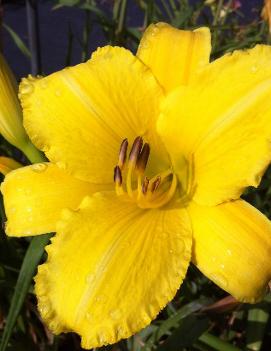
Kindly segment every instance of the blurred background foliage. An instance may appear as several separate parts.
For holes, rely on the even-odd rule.
[[[31,1],[4,1],[0,7],[1,35],[1,43],[4,52],[18,76],[18,80],[23,76],[18,73],[47,74],[54,70],[88,59],[95,47],[108,44],[125,46],[135,52],[143,31],[152,22],[165,21],[179,28],[190,29],[203,25],[211,27],[213,42],[212,59],[232,50],[252,47],[258,43],[271,43],[268,11],[263,11],[263,1],[235,0],[116,0],[75,0]],[[255,305],[240,304],[213,284],[195,268],[191,266],[187,278],[173,301],[164,309],[150,326],[136,335],[115,345],[104,347],[103,350],[126,351],[147,351],[216,350],[221,351],[254,350],[271,350],[271,321],[269,317],[271,309],[271,294],[267,295],[264,301]],[[9,350],[58,351],[81,350],[79,337],[71,333],[54,337],[42,322],[36,308],[36,302],[33,290],[32,277],[39,261],[45,259],[42,248],[49,238],[43,236],[42,243],[28,239],[12,239],[6,237],[3,227],[0,231],[0,334],[1,340],[0,351]],[[244,197],[271,218],[271,171],[268,170],[259,188],[248,190]],[[12,157],[26,165],[28,161],[21,153],[1,138],[0,143],[0,154]],[[58,37],[57,28],[49,28],[48,23],[53,19],[59,22],[59,26],[63,28],[63,14],[69,14],[69,20],[65,22],[65,33]],[[57,48],[44,49],[52,34],[58,38],[57,44],[63,48],[60,56]],[[6,222],[2,202],[0,208],[2,223]],[[23,24],[19,20],[23,15],[25,29],[21,30]],[[42,20],[47,24],[42,30]],[[60,60],[56,60],[55,53],[58,53]]]

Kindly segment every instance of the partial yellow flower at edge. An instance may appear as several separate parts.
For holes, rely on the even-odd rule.
[[[232,205],[230,217],[227,202],[236,204],[244,186],[256,184],[270,160],[268,149],[271,132],[270,118],[271,108],[268,93],[270,85],[270,47],[264,46],[226,56],[193,72],[187,86],[183,85],[166,98],[162,113],[160,107],[165,94],[153,70],[141,60],[122,48],[107,46],[96,51],[88,62],[55,73],[43,79],[22,85],[21,94],[25,125],[33,141],[47,153],[48,158],[63,170],[87,184],[95,183],[102,191],[82,196],[79,207],[57,213],[55,217],[57,232],[47,249],[48,261],[40,266],[36,278],[36,291],[41,315],[54,333],[74,331],[81,335],[83,347],[89,348],[115,342],[135,333],[148,324],[173,297],[183,280],[193,250],[193,262],[208,276],[223,288],[241,300],[253,302],[259,298],[271,276],[271,263],[266,254],[271,248],[271,223],[262,215],[253,215],[253,227],[246,219],[252,212]],[[5,208],[12,210],[18,195],[14,190],[19,178],[20,189],[25,192],[31,188],[32,196],[24,199],[24,203],[38,204],[42,198],[42,209],[56,201],[50,191],[43,197],[51,178],[45,176],[41,187],[37,176],[34,190],[28,178],[20,179],[19,171],[13,171],[3,184]],[[205,240],[206,233],[201,225],[204,220],[210,228],[210,237],[206,237],[209,252],[214,251],[218,240],[223,260],[212,265],[202,254],[201,245]],[[242,266],[236,280],[231,268],[236,261],[228,259],[224,249],[232,250],[236,256],[239,246],[242,251]],[[9,214],[10,227],[16,227],[17,235],[26,235],[18,216]],[[246,264],[246,258],[258,259],[265,266],[260,280],[258,270]],[[38,224],[46,224],[46,213],[41,212],[31,231],[45,229]],[[231,232],[230,239],[223,241],[224,231],[225,226]],[[249,249],[256,241],[258,246],[254,256]],[[173,74],[168,62],[161,61],[161,65]],[[115,186],[115,191],[105,191],[105,185]],[[157,35],[158,43],[165,40]],[[65,196],[60,204],[65,207]],[[163,60],[168,60],[168,55],[162,56]],[[239,230],[243,236],[238,240]],[[69,190],[69,179],[65,185]],[[27,212],[23,218],[29,219]]]
[[[5,139],[13,145],[21,149],[28,141],[28,138],[22,124],[22,112],[20,104],[17,95],[18,89],[17,84],[15,79],[2,54],[0,52],[0,134],[2,134]]]
[[[271,34],[271,1],[269,0],[265,0],[264,2],[264,6],[261,13],[262,18],[266,21],[267,21],[267,22],[269,26],[269,31]]]
[[[15,169],[22,167],[22,164],[21,164],[13,159],[8,157],[0,157],[0,173],[4,174],[2,175],[6,175],[10,172]]]

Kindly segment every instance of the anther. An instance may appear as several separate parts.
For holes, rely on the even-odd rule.
[[[150,152],[150,147],[148,143],[145,143],[139,155],[137,160],[136,167],[139,172],[144,173],[149,158]]]
[[[156,191],[159,186],[161,182],[161,178],[159,175],[153,183],[152,183],[151,187],[151,191],[152,193]]]
[[[149,178],[145,177],[144,178],[142,185],[142,193],[145,195],[147,192],[149,184]]]
[[[123,169],[124,165],[125,164],[127,155],[128,141],[127,139],[124,139],[121,144],[119,154],[118,165],[120,169]]]
[[[141,151],[143,143],[143,141],[142,137],[138,137],[134,140],[129,156],[129,162],[135,165],[137,161],[139,155]]]
[[[116,166],[114,169],[114,181],[117,185],[121,186],[122,184],[122,175],[121,170],[119,166]]]

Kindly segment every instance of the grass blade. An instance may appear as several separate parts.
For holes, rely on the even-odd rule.
[[[211,334],[206,332],[199,337],[199,340],[211,347],[215,350],[220,351],[241,351],[240,349],[221,339]]]
[[[5,328],[3,333],[1,342],[0,347],[0,351],[5,351],[9,341],[13,329],[29,288],[33,276],[36,270],[36,268],[43,254],[45,246],[49,241],[51,234],[47,234],[45,235],[37,236],[32,239],[24,258],[18,278],[15,288],[6,322]]]
[[[18,48],[26,57],[31,58],[31,54],[30,51],[19,36],[18,35],[12,28],[5,24],[3,24],[4,29],[5,28],[12,38],[14,42]]]
[[[269,315],[268,311],[263,308],[254,306],[249,309],[248,314],[247,338],[247,346],[248,350],[258,351],[262,349],[261,348],[268,320],[269,320]]]

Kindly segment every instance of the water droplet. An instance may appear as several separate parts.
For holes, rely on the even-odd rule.
[[[32,84],[28,82],[24,82],[23,84],[22,82],[20,89],[20,93],[24,95],[25,94],[29,94],[33,92],[34,88],[33,84]]]
[[[148,49],[149,45],[148,46],[148,42],[146,39],[142,41],[141,45],[141,49]]]
[[[124,329],[120,326],[118,327],[117,328],[117,333],[119,338],[122,338],[124,335]]]
[[[225,289],[228,285],[228,282],[225,276],[219,272],[215,272],[217,273],[214,273],[210,275],[210,279],[214,281],[214,283],[215,283],[221,287]]]
[[[104,332],[100,332],[97,336],[97,337],[101,344],[105,345],[107,344],[106,341],[107,337],[106,339],[106,334]]]
[[[29,214],[30,213],[32,212],[32,207],[27,207],[26,210]]]
[[[151,37],[155,37],[158,32],[159,32],[159,28],[156,27],[158,26],[153,26],[151,31],[150,34]]]
[[[47,168],[48,167],[46,163],[37,163],[39,164],[35,164],[32,166],[32,170],[35,172],[40,173],[44,172]]]
[[[254,65],[254,66],[251,67],[251,71],[254,73],[258,71],[258,67]]]
[[[230,256],[232,256],[232,251],[229,249],[227,249],[227,254]]]
[[[32,193],[31,189],[27,188],[28,189],[20,188],[20,191],[25,193],[23,194],[27,196],[31,194],[32,194]]]
[[[12,214],[14,214],[16,211],[16,207],[11,207],[8,212]]]
[[[49,307],[45,305],[44,305],[39,308],[40,312],[45,319],[48,315],[49,315],[50,311]]]
[[[89,312],[87,312],[86,314],[86,318],[89,322],[92,318],[92,314]]]
[[[123,248],[127,248],[131,246],[131,242],[127,240],[128,241],[124,241],[121,245]]]
[[[177,246],[178,254],[182,254],[185,250],[186,246],[186,244],[184,240],[180,238],[178,238],[178,242]]]
[[[47,89],[48,84],[46,80],[44,79],[42,79],[40,83],[41,88],[45,89],[46,87]]]
[[[121,311],[118,309],[114,309],[116,310],[111,310],[109,313],[110,317],[114,320],[120,319],[121,317]]]
[[[28,222],[33,222],[34,219],[33,216],[28,216],[27,218]]]
[[[101,294],[101,295],[96,296],[94,300],[96,301],[94,302],[100,303],[104,303],[102,302],[106,301],[106,296]]]
[[[174,250],[170,249],[169,252],[171,254],[175,253],[174,252]]]

